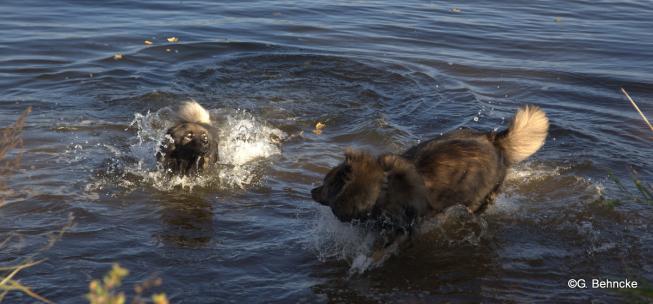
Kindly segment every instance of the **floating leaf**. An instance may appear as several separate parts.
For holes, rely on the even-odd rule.
[[[322,132],[322,131],[326,126],[326,124],[318,121],[315,126],[315,129],[313,131],[316,135],[320,135]]]

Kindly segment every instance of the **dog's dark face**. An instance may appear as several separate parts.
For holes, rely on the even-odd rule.
[[[167,132],[168,138],[162,143],[158,158],[166,168],[183,174],[187,174],[194,170],[198,171],[205,168],[208,164],[216,161],[217,151],[216,139],[209,126],[198,123],[184,122],[171,127]]]
[[[311,193],[313,200],[323,205],[329,206],[329,198],[334,198],[341,192],[345,185],[351,173],[351,167],[343,163],[333,168],[328,172],[323,181],[323,185],[312,189]]]
[[[329,206],[338,219],[345,222],[349,222],[353,220],[365,220],[369,218],[379,196],[384,177],[383,170],[374,157],[367,153],[363,152],[358,152],[349,150],[345,154],[345,161],[341,164],[333,168],[325,177],[322,185],[313,189],[311,193],[313,199],[323,205]]]

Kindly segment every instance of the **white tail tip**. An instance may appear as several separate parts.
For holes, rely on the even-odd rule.
[[[187,122],[210,124],[211,123],[210,119],[210,115],[208,111],[201,106],[200,104],[193,100],[184,102],[179,108],[178,113],[179,118],[183,121]]]
[[[538,106],[526,106],[520,108],[513,119],[505,137],[501,139],[501,143],[511,163],[517,163],[524,160],[533,154],[543,146],[548,133],[549,121],[545,113]]]

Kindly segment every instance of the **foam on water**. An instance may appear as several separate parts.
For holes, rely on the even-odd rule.
[[[611,218],[615,213],[603,213],[608,221],[604,222],[596,215],[595,202],[600,202],[605,194],[605,186],[599,181],[574,174],[574,165],[561,165],[555,166],[539,163],[531,163],[527,162],[514,167],[506,178],[506,185],[502,194],[498,196],[495,204],[488,210],[488,214],[499,215],[496,219],[499,223],[507,218],[514,219],[539,225],[550,225],[549,229],[556,231],[561,235],[576,235],[580,241],[578,246],[585,246],[586,255],[592,255],[615,249],[618,243],[613,237],[605,234],[604,225],[612,225],[614,220],[620,217]]]
[[[310,239],[312,247],[316,253],[320,261],[335,260],[345,261],[350,265],[349,274],[361,273],[382,265],[389,256],[400,253],[398,248],[389,248],[383,258],[379,260],[372,259],[374,242],[377,234],[364,226],[340,222],[332,213],[330,209],[323,207],[318,207],[317,218],[314,222]],[[579,195],[594,196],[598,197],[601,193],[601,186],[586,179],[566,173],[573,168],[568,165],[553,165],[542,163],[525,163],[512,168],[506,178],[504,190],[485,214],[501,214],[501,219],[507,217],[520,218],[528,221],[530,216],[537,216],[530,212],[520,212],[521,208],[531,196],[540,195],[529,190],[543,187],[547,184],[564,183],[569,179],[575,181],[574,191]],[[477,216],[470,214],[464,206],[457,205],[449,208],[434,218],[427,221],[419,229],[417,241],[423,241],[450,246],[478,246],[483,238],[487,236],[488,228],[487,220],[485,215]],[[569,223],[577,227],[578,232],[586,232],[586,224]],[[568,196],[566,188],[560,186],[562,194],[550,193],[552,195]],[[549,208],[550,205],[540,205],[540,208]]]
[[[220,132],[219,155],[221,163],[229,166],[229,170],[219,170],[219,178],[225,186],[242,188],[251,183],[255,177],[256,164],[251,161],[259,159],[264,159],[281,153],[280,146],[281,141],[286,138],[286,134],[280,130],[269,126],[261,122],[250,114],[244,111],[237,111],[217,110],[212,112],[212,116],[222,117],[219,127]]]
[[[114,146],[107,146],[107,151],[113,155],[101,175],[110,177],[91,182],[86,188],[90,191],[101,189],[110,180],[125,189],[132,189],[140,185],[148,185],[162,191],[169,191],[176,188],[181,188],[191,190],[196,187],[210,187],[240,189],[256,184],[260,179],[256,172],[261,160],[281,153],[280,143],[287,137],[285,133],[268,125],[248,112],[241,110],[210,110],[213,125],[219,130],[219,163],[213,169],[196,176],[169,175],[156,161],[156,154],[159,150],[161,141],[165,138],[167,129],[175,124],[175,112],[167,107],[155,112],[136,113],[130,126],[136,130],[136,135],[129,147],[128,151],[122,152]]]
[[[373,257],[380,252],[374,252],[374,244],[379,234],[363,224],[341,222],[332,214],[331,210],[325,207],[320,207],[310,235],[310,243],[319,260],[323,262],[330,260],[341,260],[346,262],[350,265],[349,274],[359,274],[383,265],[386,260],[392,256],[399,253],[399,244],[394,243],[383,250],[382,255]],[[477,245],[486,233],[487,223],[480,217],[470,214],[464,206],[458,205],[449,208],[440,215],[427,221],[418,229],[417,238],[424,238],[431,242],[435,241],[450,244],[460,244]]]
[[[376,235],[361,225],[340,222],[332,213],[330,209],[325,207],[318,207],[317,218],[312,220],[313,226],[310,235],[310,245],[316,253],[319,261],[324,262],[331,260],[343,260],[350,263],[350,272],[359,273],[373,267],[370,258]]]
[[[567,170],[572,167],[568,165],[564,166],[551,166],[541,163],[525,162],[514,166],[509,170],[505,181],[510,182],[522,183],[532,181],[540,180],[551,177],[560,175],[562,171]]]
[[[491,208],[489,212],[496,212],[507,213],[516,212],[523,206],[536,209],[541,208],[563,207],[569,204],[581,204],[589,200],[592,201],[600,198],[604,193],[604,187],[601,182],[593,179],[575,174],[574,164],[552,164],[537,162],[526,162],[517,165],[509,170],[503,185],[502,190],[495,203]],[[527,201],[544,206],[530,206]]]

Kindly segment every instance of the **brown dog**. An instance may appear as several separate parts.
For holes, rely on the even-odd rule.
[[[451,205],[462,204],[475,213],[481,212],[493,200],[505,177],[508,168],[532,155],[543,145],[546,138],[549,124],[545,113],[536,106],[525,106],[518,110],[508,129],[498,133],[482,133],[466,129],[456,131],[422,143],[409,149],[401,155],[383,155],[377,158],[366,152],[346,151],[344,162],[331,170],[324,179],[323,185],[312,190],[312,199],[324,205],[329,206],[338,219],[345,222],[374,220],[376,227],[411,233],[422,218],[436,215]]]
[[[217,131],[211,124],[209,112],[195,101],[188,101],[181,105],[177,113],[179,121],[167,131],[166,138],[161,144],[159,152],[157,152],[157,159],[168,172],[185,175],[198,174],[207,168],[218,161],[218,135]]]
[[[330,207],[338,219],[344,222],[349,222],[355,220],[364,221],[372,219],[383,219],[379,223],[380,225],[395,224],[399,227],[408,227],[417,216],[427,211],[429,207],[428,193],[421,176],[417,172],[412,163],[396,155],[384,155],[377,158],[366,152],[347,150],[345,154],[345,161],[330,171],[325,178],[323,185],[312,190],[312,198],[322,204]]]

